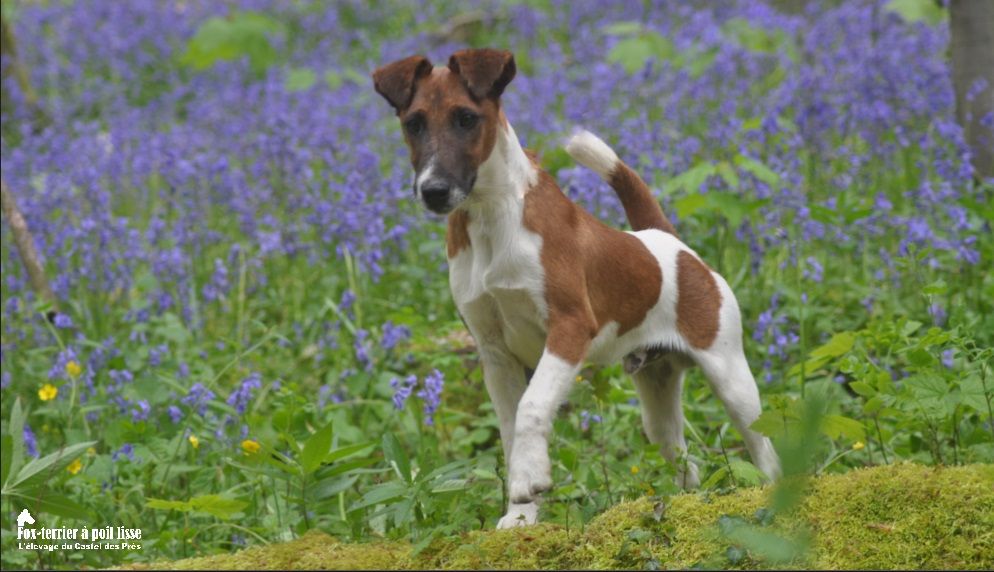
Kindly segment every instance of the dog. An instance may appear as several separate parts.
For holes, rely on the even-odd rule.
[[[699,365],[744,439],[753,461],[772,480],[780,475],[779,459],[769,440],[749,428],[761,413],[758,389],[743,352],[740,309],[729,285],[682,242],[643,180],[619,158],[609,146],[589,132],[578,132],[565,147],[575,161],[598,173],[617,193],[633,230],[628,233],[608,227],[570,200],[530,152],[524,150],[501,108],[500,97],[517,72],[512,53],[503,50],[469,49],[454,52],[446,66],[434,67],[425,56],[413,56],[379,67],[373,73],[374,88],[396,110],[415,172],[413,193],[430,211],[447,216],[446,244],[451,292],[460,314],[477,344],[486,386],[499,420],[501,441],[508,468],[508,511],[498,522],[498,529],[537,523],[539,495],[552,488],[548,444],[553,419],[585,362],[608,364],[621,362],[632,375],[640,401],[644,431],[666,459],[677,465],[677,482],[686,489],[699,486],[698,468],[686,456],[681,398],[684,370]]]

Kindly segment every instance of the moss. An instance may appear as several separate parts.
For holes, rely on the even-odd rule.
[[[664,568],[685,568],[700,564],[724,567],[731,565],[723,556],[729,545],[717,532],[716,522],[722,515],[736,515],[748,520],[767,503],[772,487],[740,490],[728,495],[693,493],[676,496],[664,505],[659,501],[645,498],[621,504],[596,517],[583,531],[547,524],[507,531],[474,532],[437,541],[415,556],[403,542],[343,543],[317,531],[285,544],[252,548],[236,553],[154,564],[184,569],[425,569],[582,569],[643,568],[651,558]],[[791,514],[777,516],[767,530],[786,536],[809,533],[813,540],[804,561],[781,565],[785,568],[854,569],[936,568],[994,569],[994,464],[934,469],[911,463],[864,469],[812,479],[802,504]],[[735,564],[745,568],[770,568],[770,563],[751,553]]]

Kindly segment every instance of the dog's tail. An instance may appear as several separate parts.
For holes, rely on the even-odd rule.
[[[599,174],[614,190],[620,199],[633,230],[658,229],[676,236],[677,232],[662,210],[649,188],[639,175],[626,165],[606,143],[588,131],[582,130],[575,134],[566,145],[565,149],[574,160]]]

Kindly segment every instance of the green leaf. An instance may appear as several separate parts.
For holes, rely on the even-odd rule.
[[[73,461],[88,448],[94,445],[97,441],[89,441],[69,446],[40,458],[34,459],[22,467],[10,485],[4,484],[4,491],[9,493],[13,490],[28,491],[43,484],[46,479],[60,475],[66,468]]]
[[[886,10],[897,14],[908,23],[924,22],[930,25],[936,25],[943,21],[947,16],[947,12],[934,0],[890,0],[885,6]]]
[[[678,216],[682,219],[689,217],[708,206],[708,202],[706,196],[698,194],[693,194],[674,201],[674,208]]]
[[[940,295],[944,294],[948,291],[948,287],[945,281],[940,279],[922,288],[923,293],[927,295]]]
[[[83,521],[87,521],[91,519],[92,515],[87,509],[77,503],[62,495],[46,492],[45,494],[34,498],[28,502],[31,507],[39,511],[64,517]]]
[[[764,164],[752,158],[741,155],[737,155],[734,159],[735,164],[753,175],[759,180],[771,186],[775,185],[779,182],[780,178],[777,174]]]
[[[317,77],[314,71],[304,68],[292,69],[288,72],[285,83],[287,91],[292,92],[304,91],[310,88],[316,83]]]
[[[10,464],[7,470],[7,477],[17,472],[24,462],[24,448],[23,431],[26,420],[26,413],[22,407],[20,397],[17,397],[12,407],[7,429],[8,435],[13,439],[12,448],[10,455]],[[0,484],[6,485],[7,479],[6,477],[0,481]]]
[[[672,41],[655,32],[644,31],[638,35],[620,40],[609,52],[607,58],[608,62],[620,64],[630,75],[642,69],[648,61],[653,60],[665,61],[670,59],[674,56],[675,50]]]
[[[5,484],[8,476],[10,474],[13,454],[13,440],[11,436],[7,434],[3,434],[0,438],[0,485]]]
[[[732,460],[730,463],[732,473],[739,485],[750,486],[755,486],[763,483],[768,480],[764,473],[751,463],[743,460]]]
[[[868,383],[860,381],[850,383],[849,387],[858,394],[864,397],[873,397],[877,393],[874,387]]]
[[[320,467],[322,462],[328,454],[331,446],[333,431],[333,425],[329,424],[307,439],[303,446],[303,450],[301,454],[301,465],[305,474],[311,474]]]
[[[862,423],[853,419],[840,415],[833,415],[829,414],[822,417],[820,425],[821,432],[833,440],[838,439],[843,436],[852,441],[859,441],[865,438],[865,429]]]
[[[194,512],[203,512],[225,520],[230,518],[241,512],[249,503],[245,501],[241,500],[224,497],[220,495],[203,495],[194,497],[190,500],[191,508]]]
[[[723,161],[717,164],[717,169],[719,174],[723,179],[731,190],[737,190],[740,182],[738,175],[735,170],[729,163]]]
[[[147,507],[160,510],[176,510],[182,512],[195,512],[208,514],[224,520],[231,518],[248,506],[248,502],[213,494],[196,496],[187,501],[180,501],[150,498],[146,502]]]
[[[392,481],[375,486],[371,489],[356,503],[350,507],[349,512],[354,511],[384,503],[403,497],[407,492],[407,487],[403,482]]]
[[[375,445],[374,443],[369,442],[365,443],[361,443],[338,448],[327,454],[323,461],[325,463],[332,463],[363,451]]]
[[[431,493],[440,493],[464,490],[469,487],[469,481],[466,479],[449,479],[436,486],[431,489]]]
[[[842,356],[846,353],[853,347],[856,337],[855,333],[848,331],[844,331],[836,334],[826,343],[810,352],[810,356],[817,358],[825,357],[830,358]]]
[[[602,28],[602,30],[605,34],[614,35],[621,35],[628,36],[635,35],[642,32],[645,28],[640,22],[634,21],[622,21],[620,22],[615,22]]]
[[[394,467],[400,477],[408,483],[412,482],[412,476],[409,458],[398,440],[392,433],[387,433],[383,436],[382,443],[382,447],[385,457]]]
[[[254,12],[243,12],[224,17],[212,17],[202,24],[189,42],[179,61],[197,70],[202,70],[211,67],[220,61],[226,61],[247,57],[254,72],[261,73],[276,61],[277,53],[270,41],[270,37],[285,34],[285,28],[280,22],[262,14]]]
[[[701,488],[705,490],[713,488],[719,484],[729,475],[728,466],[722,466],[712,474],[701,484]]]

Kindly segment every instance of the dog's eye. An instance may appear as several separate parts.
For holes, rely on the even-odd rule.
[[[456,120],[459,127],[464,130],[471,130],[476,126],[479,120],[479,116],[477,114],[467,111],[460,111],[457,115]]]
[[[420,135],[423,131],[425,126],[423,118],[419,116],[417,116],[407,120],[404,125],[408,133],[412,136],[416,136]]]

